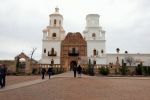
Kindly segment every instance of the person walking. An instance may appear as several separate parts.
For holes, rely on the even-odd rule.
[[[2,65],[0,65],[0,83],[1,89],[3,87],[2,82],[2,72],[3,74],[2,70],[3,72]]]
[[[73,65],[74,77],[76,77],[77,66],[75,64]]]
[[[45,77],[46,69],[44,68],[43,67],[41,71],[42,75],[42,79],[46,78]]]
[[[4,88],[6,83],[6,79],[7,69],[5,64],[4,63],[2,70],[2,85]]]
[[[77,68],[78,73],[78,77],[80,77],[81,79],[81,76],[82,68],[79,64]]]
[[[51,76],[53,71],[52,69],[53,69],[51,65],[50,68],[49,66],[47,73],[48,71],[49,78],[49,80]]]

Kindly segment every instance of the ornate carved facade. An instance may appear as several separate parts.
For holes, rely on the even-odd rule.
[[[87,43],[80,33],[78,32],[74,33],[68,33],[64,40],[61,42],[61,66],[62,64],[65,68],[69,69],[71,64],[71,63],[75,62],[77,63],[80,59],[82,57],[87,57]]]

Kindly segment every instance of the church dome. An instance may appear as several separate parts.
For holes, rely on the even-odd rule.
[[[46,31],[47,33],[47,28],[44,28],[42,31],[45,33]]]

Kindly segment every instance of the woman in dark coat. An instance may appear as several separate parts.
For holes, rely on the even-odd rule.
[[[78,73],[78,77],[81,77],[82,67],[79,65],[77,68]]]

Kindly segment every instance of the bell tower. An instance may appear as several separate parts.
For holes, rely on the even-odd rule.
[[[88,14],[86,17],[86,26],[84,31],[83,32],[85,39],[87,42],[87,49],[88,59],[94,60],[92,61],[96,64],[106,64],[106,52],[105,47],[106,49],[105,44],[106,40],[105,39],[105,32],[99,24],[100,24],[99,21],[100,16],[97,14]]]
[[[56,6],[55,11],[54,13],[49,15],[50,19],[49,25],[51,26],[60,27],[62,26],[63,22],[63,17],[60,13],[59,15],[59,7],[58,9]]]
[[[40,61],[41,64],[46,64],[47,66],[51,64],[60,64],[60,53],[61,41],[64,39],[65,35],[65,30],[63,28],[63,16],[59,13],[59,9],[57,6],[55,9],[55,12],[49,15],[49,25],[44,29],[43,30],[42,48],[42,57]]]

